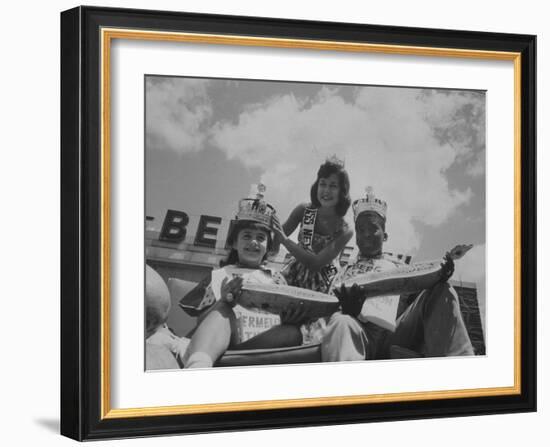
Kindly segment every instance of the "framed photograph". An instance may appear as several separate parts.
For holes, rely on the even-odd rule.
[[[89,7],[80,7],[61,13],[61,123],[62,221],[61,434],[80,440],[536,411],[536,305],[535,78],[536,36]]]

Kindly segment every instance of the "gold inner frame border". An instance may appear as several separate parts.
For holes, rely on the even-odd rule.
[[[516,395],[521,393],[521,192],[521,53],[447,48],[310,40],[193,33],[165,32],[134,29],[101,28],[101,39],[101,182],[101,361],[100,370],[101,398],[101,419],[197,414],[214,412],[255,411],[271,409],[306,408],[325,406],[346,405],[493,396]],[[110,137],[110,99],[111,43],[112,39],[119,39],[249,46],[372,53],[513,61],[514,65],[514,368],[514,385],[509,387],[482,388],[348,396],[333,396],[313,398],[234,402],[134,408],[111,408],[110,321],[110,177],[111,173],[110,156],[111,152]]]

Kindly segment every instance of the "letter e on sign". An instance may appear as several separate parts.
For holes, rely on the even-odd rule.
[[[214,216],[202,215],[200,219],[195,239],[195,245],[205,246],[206,247],[215,248],[216,244],[216,238],[218,230],[217,226],[212,225],[219,225],[222,221],[222,219]]]

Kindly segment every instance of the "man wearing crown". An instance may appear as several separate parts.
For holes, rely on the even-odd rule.
[[[387,296],[366,299],[359,286],[355,284],[351,287],[341,286],[345,281],[348,285],[356,276],[369,272],[390,271],[402,265],[401,261],[383,254],[382,247],[388,236],[385,231],[387,203],[375,197],[372,188],[368,188],[366,197],[353,203],[356,238],[359,254],[355,262],[348,265],[336,275],[332,283],[332,291],[341,302],[341,311],[331,316],[322,341],[322,361],[347,361],[369,359],[380,359],[420,356],[432,357],[473,355],[474,351],[461,314],[457,295],[447,281],[454,271],[453,259],[448,253],[441,267],[441,279],[432,289],[421,291],[411,304],[407,304],[405,297]]]

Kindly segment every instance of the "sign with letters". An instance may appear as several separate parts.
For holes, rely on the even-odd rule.
[[[159,241],[180,244],[184,243],[200,247],[204,247],[214,249],[229,249],[228,238],[235,220],[209,215],[205,215],[195,216],[179,210],[168,209],[165,216],[158,238]],[[347,264],[354,247],[345,247],[341,254],[339,259],[341,264]],[[277,261],[282,262],[289,256],[288,253],[280,253],[277,257]]]

